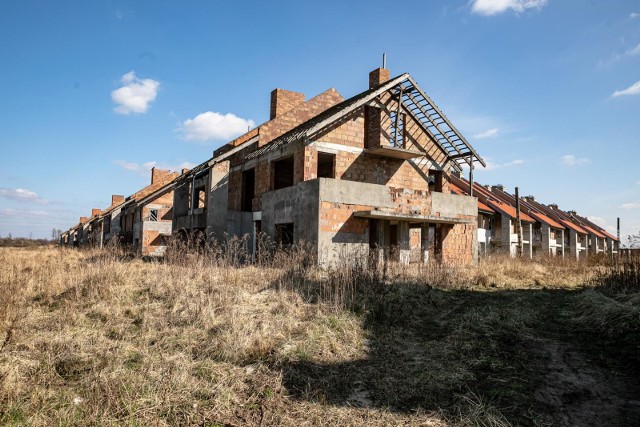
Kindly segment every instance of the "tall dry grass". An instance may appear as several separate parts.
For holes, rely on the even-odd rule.
[[[329,270],[318,269],[305,247],[280,248],[267,241],[260,242],[260,258],[250,264],[245,240],[229,239],[221,245],[208,246],[197,242],[172,242],[163,260],[143,260],[130,257],[121,247],[83,251],[64,249],[0,249],[0,424],[59,425],[281,425],[375,425],[402,424],[443,425],[451,422],[470,425],[509,425],[492,402],[472,391],[462,394],[453,407],[460,408],[458,416],[434,411],[393,412],[383,406],[359,408],[357,402],[337,406],[310,388],[301,392],[304,399],[292,395],[284,384],[291,379],[283,378],[290,366],[356,366],[371,356],[371,333],[388,324],[393,328],[381,330],[391,343],[396,332],[419,333],[419,323],[433,312],[435,324],[444,324],[457,308],[455,290],[487,290],[579,286],[611,267],[604,264],[590,266],[555,260],[522,261],[496,257],[482,260],[477,267],[454,267],[435,264],[406,267],[391,263],[381,268],[364,258],[351,258],[348,263]],[[423,372],[425,380],[443,384],[429,390],[435,394],[451,392],[460,381],[472,381],[474,367],[482,365],[490,352],[503,350],[470,346],[478,337],[499,336],[513,342],[530,330],[534,316],[529,311],[498,308],[466,311],[442,346],[428,349],[429,364],[441,363],[441,369]],[[403,378],[397,386],[412,384],[421,376]],[[410,387],[390,393],[411,398]],[[431,306],[407,306],[425,300]],[[413,319],[411,310],[421,315]],[[444,292],[431,293],[432,287]],[[378,322],[374,328],[366,322]]]

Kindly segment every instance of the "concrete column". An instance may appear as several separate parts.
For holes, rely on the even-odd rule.
[[[430,244],[429,235],[429,224],[421,224],[421,245],[422,263],[427,264],[429,260],[429,248]]]
[[[579,241],[579,236],[577,232],[575,230],[571,229],[570,231],[569,229],[570,237],[570,254],[572,259],[578,260],[579,258],[579,247],[578,249]]]
[[[501,229],[502,239],[501,243],[504,251],[513,257],[515,255],[514,251],[512,247],[511,230],[512,221],[510,216],[503,214],[501,218]]]
[[[549,224],[541,223],[541,242],[542,248],[541,250],[543,254],[550,255],[555,255],[555,248],[552,248],[551,243],[551,230]]]
[[[410,234],[409,223],[404,221],[399,221],[397,226],[398,234],[398,240],[399,260],[401,264],[406,265],[410,264]]]
[[[562,258],[564,259],[565,255],[565,231],[564,228],[561,232],[561,253]],[[557,239],[556,240],[557,242]]]
[[[524,223],[522,227],[523,229],[523,241],[528,241],[528,245],[523,243],[523,256],[531,259],[533,255],[533,225],[530,223]]]

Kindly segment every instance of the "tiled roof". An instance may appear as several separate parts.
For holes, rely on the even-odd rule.
[[[555,220],[546,215],[539,212],[533,211],[529,211],[529,215],[530,215],[539,221],[545,223],[550,226],[554,228],[561,229],[565,229],[566,227]]]
[[[602,238],[606,238],[606,236],[600,231],[592,227],[585,225],[582,226],[582,227],[592,234],[596,235],[598,237]]]
[[[570,221],[565,219],[561,219],[560,222],[567,227],[581,234],[589,234],[589,232],[583,228],[576,224]]]
[[[491,213],[495,213],[495,211],[487,205],[479,200],[478,201],[478,208],[479,210]],[[460,195],[468,195],[468,194],[454,184],[450,182],[450,187],[453,192]]]
[[[618,238],[614,236],[610,233],[603,229],[600,229],[601,232],[607,237],[615,241],[618,241]]]

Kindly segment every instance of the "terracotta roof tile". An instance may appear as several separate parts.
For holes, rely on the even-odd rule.
[[[532,211],[530,211],[529,214],[530,215],[538,220],[538,221],[543,222],[550,226],[554,228],[563,229],[567,228],[566,227],[548,216],[544,214],[538,212]]]
[[[562,219],[559,221],[567,227],[581,234],[588,234],[588,231],[576,224],[568,220]]]

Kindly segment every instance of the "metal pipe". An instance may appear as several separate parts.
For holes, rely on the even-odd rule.
[[[469,194],[472,198],[474,195],[473,187],[474,183],[473,173],[474,169],[473,160],[473,155],[471,155],[470,158],[470,166],[469,177],[470,187]]]

